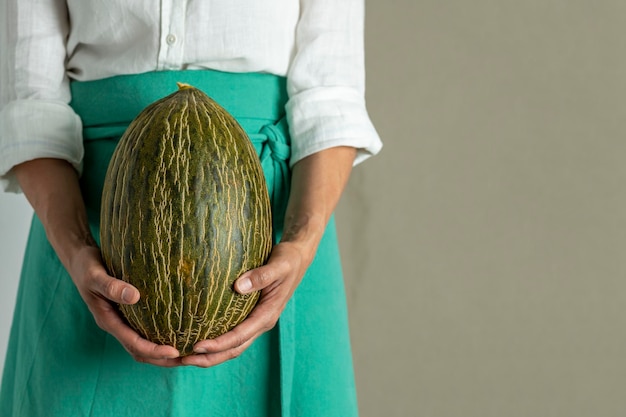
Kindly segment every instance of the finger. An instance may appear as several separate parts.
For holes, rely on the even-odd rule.
[[[235,290],[241,294],[246,294],[263,289],[273,282],[274,282],[273,275],[270,268],[261,267],[247,272],[238,278],[235,283]]]
[[[158,345],[143,338],[125,323],[111,304],[102,299],[97,299],[94,303],[91,308],[98,325],[117,339],[132,356],[139,360],[138,358],[143,358],[142,362],[178,358],[180,355],[177,349],[171,346],[163,345]]]
[[[181,358],[181,363],[184,365],[190,365],[205,368],[211,367],[236,358],[240,356],[253,342],[255,338],[248,340],[244,343],[234,348],[222,352],[203,354],[195,354]]]
[[[116,325],[112,331],[112,333],[132,356],[155,360],[164,359],[172,359],[180,356],[178,350],[171,346],[163,345],[158,345],[143,338],[135,332],[129,327],[122,323],[120,325]]]
[[[175,359],[180,357],[178,350],[172,346],[162,345],[158,345],[143,338],[120,320],[120,323],[116,324],[112,330],[111,333],[135,359],[144,362],[158,362],[169,363],[171,359]]]
[[[259,303],[245,320],[230,331],[214,339],[210,339],[198,342],[194,347],[194,352],[202,354],[211,354],[228,351],[246,345],[249,341],[253,340],[261,334],[273,328],[277,320],[278,315],[273,313],[274,309],[266,303]]]
[[[181,358],[167,359],[151,359],[140,357],[133,357],[137,362],[149,364],[162,367],[166,367],[170,368],[184,365],[181,360]]]
[[[94,279],[95,291],[109,300],[119,304],[134,304],[140,300],[140,292],[133,286],[121,280],[103,274]]]
[[[273,314],[275,308],[272,303],[265,303],[258,304],[248,318],[232,330],[214,339],[198,342],[194,347],[195,354],[182,358],[182,364],[203,367],[211,367],[238,357],[263,333],[273,328],[277,320],[277,315]]]
[[[234,286],[235,290],[241,294],[245,294],[262,290],[270,286],[279,280],[283,275],[284,270],[289,267],[285,262],[275,260],[269,262],[265,265],[248,271],[240,276],[235,282]]]

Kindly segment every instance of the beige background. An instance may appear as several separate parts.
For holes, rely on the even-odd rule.
[[[466,417],[623,416],[626,411],[626,302],[626,196],[623,188],[626,183],[626,2],[607,0],[472,0],[371,0],[367,2],[368,107],[386,146],[381,154],[356,169],[337,214],[343,247],[362,417]],[[0,265],[1,348],[5,346],[16,281],[12,272],[19,266],[28,213],[22,201],[1,195]]]
[[[540,0],[417,0],[367,1],[367,28],[368,108],[386,145],[379,156],[356,168],[338,213],[350,306],[356,368],[363,417],[421,416],[455,417],[626,416],[626,265],[623,258],[626,251],[626,3],[622,1]]]

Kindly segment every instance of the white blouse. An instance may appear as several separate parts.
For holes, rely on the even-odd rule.
[[[120,74],[131,74],[158,70],[207,68],[231,72],[265,72],[287,77],[289,99],[286,108],[292,139],[291,164],[313,153],[335,146],[352,146],[358,149],[357,163],[378,152],[382,145],[367,113],[364,96],[363,0],[19,0],[4,0],[0,5],[0,74],[0,179],[5,190],[20,191],[9,170],[16,164],[39,157],[64,158],[80,170],[83,150],[80,120],[70,107],[69,80],[93,80]]]

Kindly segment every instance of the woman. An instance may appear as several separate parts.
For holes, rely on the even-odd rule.
[[[382,147],[365,109],[363,94],[363,0],[292,0],[179,2],[140,0],[129,2],[7,0],[3,24],[0,117],[0,173],[6,191],[23,191],[35,211],[19,290],[0,396],[0,416],[189,416],[351,416],[357,414],[344,297],[332,214],[353,165],[376,153]],[[277,242],[266,265],[243,274],[234,285],[239,293],[262,290],[261,300],[247,320],[222,337],[197,343],[193,355],[181,358],[175,347],[154,345],[130,329],[116,312],[115,303],[135,304],[141,296],[135,287],[106,274],[97,244],[99,203],[103,175],[114,146],[129,121],[148,103],[171,92],[176,81],[188,82],[206,92],[233,113],[251,136],[260,155],[272,197]]]

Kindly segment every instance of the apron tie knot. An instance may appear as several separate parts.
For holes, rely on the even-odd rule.
[[[274,238],[276,242],[282,233],[284,218],[284,213],[289,192],[289,185],[290,177],[289,166],[290,150],[288,126],[285,116],[276,122],[264,125],[259,131],[259,133],[250,135],[250,138],[258,153],[265,176],[273,209],[273,220]]]

